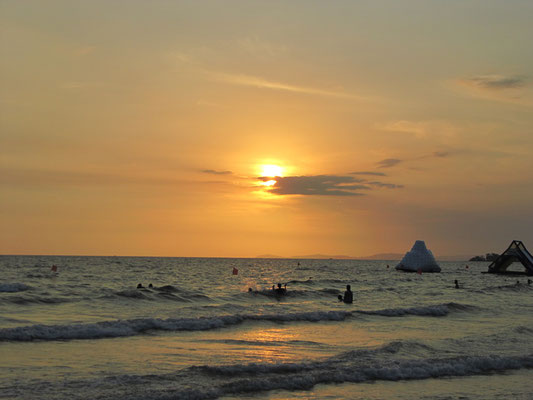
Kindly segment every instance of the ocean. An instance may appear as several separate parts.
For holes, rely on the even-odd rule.
[[[132,257],[0,256],[0,399],[451,399],[533,399],[533,285],[529,286],[526,277],[483,274],[489,263],[441,262],[442,273],[405,273],[394,270],[394,261]],[[349,283],[355,296],[353,304],[340,303],[337,298]],[[276,295],[271,288],[276,283],[287,284],[287,295]]]

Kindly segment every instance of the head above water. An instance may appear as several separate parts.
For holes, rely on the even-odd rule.
[[[347,285],[346,288],[349,292],[351,289],[351,285]]]
[[[278,288],[281,288],[282,284],[281,286],[281,283],[279,283],[277,284]]]

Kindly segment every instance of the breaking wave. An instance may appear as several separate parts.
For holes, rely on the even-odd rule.
[[[241,314],[212,317],[173,319],[158,319],[154,318],[108,321],[84,324],[54,325],[34,325],[21,327],[0,329],[0,341],[60,340],[83,339],[93,339],[132,336],[153,330],[166,331],[200,331],[221,328],[239,324],[248,321],[290,322],[295,321],[309,322],[332,321],[342,321],[350,316],[351,312],[335,311],[302,312],[304,313],[251,315]]]
[[[395,317],[408,315],[423,316],[433,316],[438,317],[447,315],[451,312],[458,311],[468,311],[477,309],[477,307],[469,305],[465,305],[451,302],[450,303],[419,307],[403,308],[383,309],[379,310],[367,311],[360,310],[355,312],[362,314],[391,317]]]
[[[247,393],[253,393],[272,390],[308,390],[318,384],[324,384],[357,383],[381,380],[386,381],[415,380],[461,376],[467,376],[512,370],[533,368],[533,354],[524,356],[468,356],[448,358],[439,358],[415,360],[398,360],[382,362],[372,361],[364,363],[340,361],[333,359],[321,362],[235,365],[211,367],[191,367],[192,371],[196,370],[209,375],[239,377],[218,386],[201,389],[188,389],[173,393],[174,398],[193,399],[210,399],[227,395]]]
[[[257,393],[275,390],[309,390],[319,384],[361,383],[365,382],[417,380],[470,376],[533,368],[533,354],[521,356],[498,356],[494,355],[412,359],[372,358],[373,354],[379,356],[403,346],[396,342],[376,349],[356,350],[368,353],[369,358],[347,357],[340,355],[325,360],[294,363],[260,363],[211,366],[193,366],[176,373],[160,375],[125,375],[110,377],[98,383],[106,385],[112,390],[118,383],[133,389],[135,395],[127,395],[127,399],[139,399],[148,398],[160,400],[181,399],[208,400],[226,396],[243,395],[252,396]],[[172,389],[156,389],[149,384],[154,381],[159,382],[163,380],[172,384]]]

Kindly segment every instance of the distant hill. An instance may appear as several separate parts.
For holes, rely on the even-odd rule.
[[[371,255],[363,257],[359,257],[344,255],[311,254],[309,255],[300,255],[288,257],[270,254],[257,255],[256,258],[277,258],[300,259],[325,259],[348,260],[371,260],[394,261],[398,261],[402,259],[405,253],[379,253],[377,254]],[[468,261],[472,256],[462,255],[453,255],[451,256],[436,256],[437,261]]]
[[[357,259],[366,260],[399,260],[403,258],[404,254],[394,253],[380,253],[376,254],[364,257],[357,257]]]
[[[290,258],[301,259],[356,259],[356,257],[349,256],[345,255],[335,255],[315,254],[311,254],[313,255],[308,255],[294,256]]]

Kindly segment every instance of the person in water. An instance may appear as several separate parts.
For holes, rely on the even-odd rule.
[[[343,302],[349,304],[353,303],[353,294],[351,290],[351,286],[347,284],[346,289],[346,290],[344,294]]]
[[[459,285],[458,280],[456,280],[454,281],[455,285],[455,288],[458,289],[459,287]]]
[[[277,286],[278,287],[274,289],[277,295],[278,294],[282,294],[282,295],[286,294],[286,283],[284,288],[283,289],[281,283],[278,283]]]
[[[144,288],[144,287],[140,282],[137,286],[138,290],[140,288]]]

